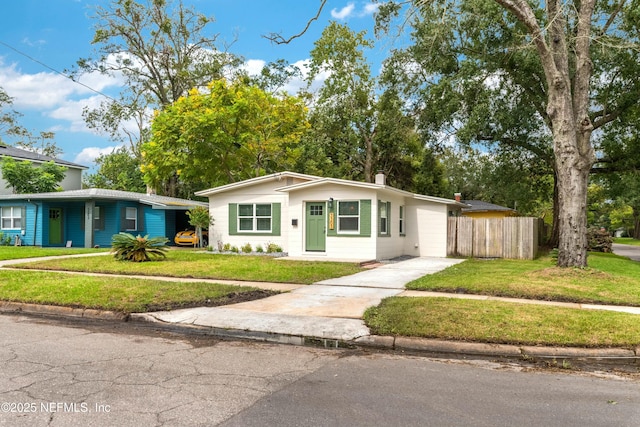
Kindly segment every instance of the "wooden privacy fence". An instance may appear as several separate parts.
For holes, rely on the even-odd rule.
[[[476,219],[468,217],[448,217],[447,252],[448,256],[458,256],[488,258],[531,259],[535,258],[541,238],[542,226],[542,219],[531,217],[515,217]]]

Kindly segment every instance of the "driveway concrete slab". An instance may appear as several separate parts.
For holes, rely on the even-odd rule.
[[[366,308],[379,304],[382,299],[399,294],[401,290],[385,289],[378,289],[312,285],[298,289],[292,292],[262,299],[226,306],[230,308],[248,310],[260,312],[281,313],[286,314],[308,316],[335,317],[352,318],[358,319],[362,317]]]
[[[225,329],[231,329],[251,331],[262,331],[277,334],[292,335],[350,341],[362,336],[369,335],[369,330],[362,320],[312,316],[298,316],[280,313],[268,313],[236,309],[228,307],[210,308],[202,308],[178,310],[163,312],[148,313],[151,317],[164,322],[190,324],[198,326],[208,326]]]

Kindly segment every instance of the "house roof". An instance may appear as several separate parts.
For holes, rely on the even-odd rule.
[[[322,178],[317,176],[309,175],[294,172],[284,171],[283,172],[275,173],[250,179],[225,185],[201,191],[195,192],[195,195],[207,197],[211,195],[233,190],[266,182],[270,180],[281,181],[287,178],[296,178],[306,180],[317,180]]]
[[[478,200],[464,200],[463,203],[464,203],[470,206],[467,208],[463,208],[463,212],[476,212],[499,211],[516,211],[510,208],[490,203]]]
[[[332,178],[319,178],[315,180],[283,187],[276,189],[277,191],[290,192],[297,191],[327,184],[333,184],[361,188],[365,188],[398,194],[418,200],[428,201],[430,202],[439,203],[461,207],[466,207],[467,205],[452,199],[448,199],[412,193],[382,184],[370,183]]]
[[[34,152],[3,144],[0,143],[0,157],[5,156],[11,157],[17,160],[26,160],[34,162],[42,163],[50,161],[54,161],[54,163],[70,168],[81,169],[88,169],[88,167],[74,163],[44,155]]]
[[[27,200],[31,201],[50,200],[63,200],[67,201],[76,200],[122,200],[139,202],[140,203],[150,205],[154,208],[169,210],[187,210],[197,206],[208,207],[207,203],[183,199],[157,195],[105,189],[91,188],[92,189],[71,190],[67,191],[44,193],[3,195],[1,200]]]

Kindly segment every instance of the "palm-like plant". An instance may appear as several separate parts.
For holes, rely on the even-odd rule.
[[[169,249],[166,245],[168,239],[164,237],[158,237],[148,238],[148,235],[135,237],[129,233],[121,232],[112,237],[112,252],[117,260],[125,260],[135,262],[140,262],[149,261],[153,258],[166,258],[165,252]]]

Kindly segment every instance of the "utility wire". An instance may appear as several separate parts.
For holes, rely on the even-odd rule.
[[[57,70],[50,66],[18,49],[0,40],[0,44],[6,47],[36,63],[50,70],[55,73],[64,77],[79,85],[80,85],[93,92],[100,95],[105,97],[117,103],[119,103],[116,99],[85,84],[76,79],[72,76],[66,74]]]

